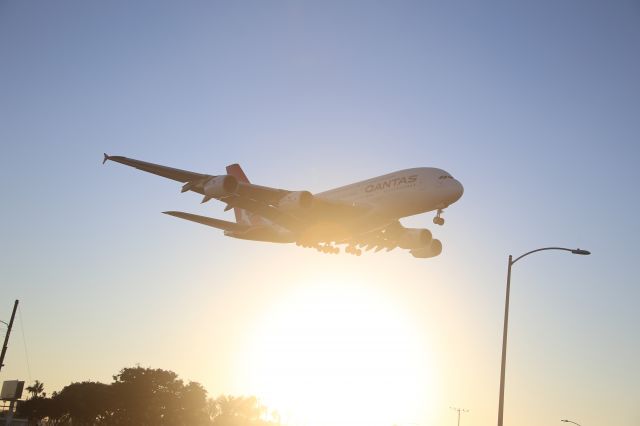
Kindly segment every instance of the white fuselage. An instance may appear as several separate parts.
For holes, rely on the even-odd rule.
[[[397,219],[439,209],[443,209],[456,201],[462,196],[463,190],[462,184],[445,171],[440,169],[423,167],[402,170],[327,191],[315,195],[316,198],[337,201],[371,207],[375,214],[384,217]]]

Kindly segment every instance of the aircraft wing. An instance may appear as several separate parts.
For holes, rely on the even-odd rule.
[[[241,208],[264,218],[276,224],[292,231],[298,232],[304,229],[304,221],[278,209],[278,208],[262,201],[240,196],[233,196],[224,199],[223,201],[227,204],[227,208]]]
[[[113,161],[119,163],[150,173],[180,182],[185,183],[181,192],[191,191],[204,194],[203,186],[206,180],[217,177],[218,176],[188,171],[134,159],[121,156],[111,156],[104,153],[103,165],[107,161]],[[291,192],[289,191],[241,182],[238,186],[234,195],[263,201],[272,204],[276,203],[282,198]],[[214,197],[212,198],[222,199],[222,197]]]
[[[312,205],[305,209],[286,210],[283,205],[289,197],[298,194],[312,196],[305,191],[293,191],[257,185],[246,182],[237,182],[232,192],[221,194],[211,195],[205,194],[205,185],[212,179],[223,179],[230,176],[226,175],[218,176],[188,171],[125,157],[104,154],[103,164],[107,161],[114,161],[150,173],[183,183],[182,192],[191,191],[205,195],[202,203],[214,198],[227,204],[226,209],[235,208],[241,208],[265,218],[292,231],[300,231],[307,225],[319,220],[340,221],[346,220],[365,214],[369,209],[365,206],[356,206],[338,201],[326,200],[314,197]],[[184,219],[198,221],[191,217],[177,216]]]
[[[108,160],[120,163],[150,173],[154,174],[177,181],[185,183],[187,182],[201,180],[208,175],[188,171],[169,167],[120,156],[110,156],[105,153],[104,155],[103,164]]]

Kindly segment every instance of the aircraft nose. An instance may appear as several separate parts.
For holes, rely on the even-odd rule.
[[[464,189],[461,183],[457,180],[453,180],[452,184],[451,185],[451,200],[450,202],[451,204],[459,200],[463,194],[464,190]]]

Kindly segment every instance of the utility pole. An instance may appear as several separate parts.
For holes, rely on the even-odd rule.
[[[457,425],[460,426],[460,422],[461,412],[465,412],[466,413],[470,411],[467,409],[455,407],[450,407],[452,410],[457,411],[458,415],[458,418]]]
[[[3,321],[2,322],[7,325],[8,329],[5,335],[4,343],[0,355],[0,370],[2,369],[5,356],[8,346],[8,342],[9,338],[12,328],[16,312],[18,306],[19,300],[15,300],[15,301],[10,321],[8,324]]]

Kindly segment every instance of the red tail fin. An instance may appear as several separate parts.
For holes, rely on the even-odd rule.
[[[247,177],[239,164],[231,164],[226,167],[227,174],[228,174],[234,177],[240,182],[246,183],[250,183]],[[234,208],[234,212],[236,220],[236,223],[250,225],[255,225],[256,220],[251,220],[253,219],[251,214],[245,210],[240,208]]]
[[[228,174],[236,178],[239,182],[250,183],[244,172],[239,164],[231,164],[226,167],[227,174]]]

